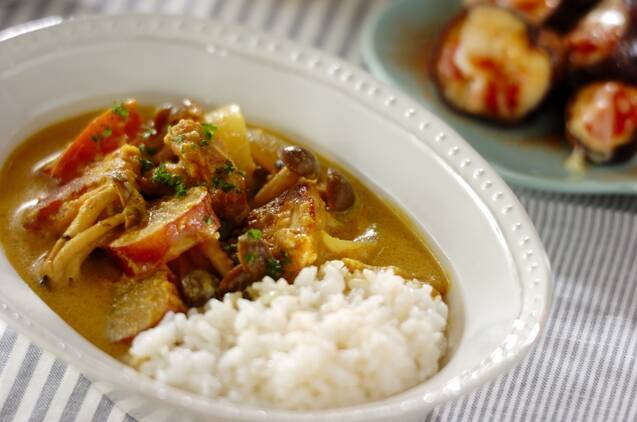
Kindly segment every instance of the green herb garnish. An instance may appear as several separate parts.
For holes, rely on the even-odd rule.
[[[124,120],[128,117],[129,113],[128,109],[125,108],[122,102],[115,102],[112,107],[112,111],[116,114],[122,119]]]
[[[147,172],[153,168],[153,162],[149,160],[144,158],[140,158],[141,174],[143,175]]]
[[[276,280],[278,280],[283,274],[283,265],[281,261],[275,258],[269,258],[267,261],[267,266],[266,275],[267,275]]]
[[[218,129],[215,125],[208,123],[201,123],[201,125],[203,129],[206,140],[211,140],[214,136],[216,133]],[[202,144],[203,146],[203,142],[202,140]],[[206,145],[208,145],[207,142]]]
[[[94,142],[98,143],[102,140],[112,135],[112,128],[109,126],[105,126],[101,134],[93,134],[90,139]]]
[[[261,230],[252,228],[252,229],[247,230],[246,235],[247,233],[248,238],[249,238],[256,241],[261,239],[262,238],[262,234]]]
[[[244,256],[245,261],[249,264],[253,263],[257,258],[257,256],[255,253],[249,252],[250,253],[246,253]]]
[[[112,129],[110,126],[106,126],[101,135],[102,139],[106,138],[112,135]]]
[[[204,218],[204,222],[208,225],[212,225],[213,221],[212,217],[211,216],[207,216]]]
[[[166,168],[165,163],[161,163],[157,168],[154,174],[152,179],[154,183],[161,184],[168,186],[174,189],[176,197],[181,197],[186,195],[187,189],[180,176],[169,173]]]
[[[157,130],[153,127],[149,127],[151,126],[144,128],[142,135],[142,138],[145,140],[149,139],[151,137],[156,135],[157,134]]]
[[[237,247],[236,244],[229,243],[223,245],[222,248],[226,253],[232,254],[236,252],[237,251]]]
[[[216,189],[221,189],[224,193],[228,193],[234,191],[238,191],[237,187],[233,184],[217,176],[213,176],[212,181],[212,187]]]

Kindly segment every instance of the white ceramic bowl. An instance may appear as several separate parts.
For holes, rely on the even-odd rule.
[[[217,22],[179,17],[129,16],[93,18],[66,22],[0,42],[0,158],[3,162],[19,141],[38,128],[84,110],[102,107],[121,97],[135,96],[145,103],[189,96],[208,104],[240,103],[249,120],[290,134],[345,165],[383,195],[395,201],[421,227],[451,275],[450,312],[451,351],[442,370],[425,383],[386,400],[353,407],[303,413],[258,409],[205,399],[154,382],[103,353],[83,339],[46,306],[17,275],[3,254],[0,258],[0,316],[36,342],[92,377],[150,401],[150,406],[173,420],[205,416],[209,420],[307,421],[332,420],[418,420],[432,408],[494,378],[524,356],[541,331],[547,314],[551,284],[548,260],[532,224],[516,197],[483,159],[448,126],[408,98],[340,60],[289,42]]]

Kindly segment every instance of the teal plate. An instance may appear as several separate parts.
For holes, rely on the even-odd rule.
[[[563,107],[555,101],[548,101],[531,120],[514,128],[503,128],[456,114],[440,101],[427,74],[428,59],[436,37],[447,21],[461,9],[459,0],[395,0],[390,2],[366,23],[363,39],[363,56],[372,73],[377,77],[401,89],[448,123],[468,141],[486,158],[507,181],[513,184],[539,189],[575,193],[614,193],[637,194],[637,160],[620,165],[591,167],[583,174],[577,175],[568,171],[563,164],[572,152],[560,134],[561,118]]]

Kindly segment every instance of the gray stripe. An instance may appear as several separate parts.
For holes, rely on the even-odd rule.
[[[599,298],[598,308],[603,308],[602,315],[610,314],[612,305],[620,298],[621,286],[616,286],[620,282],[619,276],[628,265],[628,261],[621,254],[613,253],[609,258],[607,252],[596,274],[590,277],[593,284],[601,278],[601,274],[609,273],[603,296]],[[608,232],[612,232],[611,243],[614,239],[616,244],[606,249],[613,250],[625,251],[630,239],[624,227],[624,219],[619,216],[612,219],[615,228]],[[614,335],[608,333],[609,325],[607,319],[589,318],[591,325],[590,329],[593,334],[596,343],[600,344],[603,337],[613,339]],[[584,387],[586,392],[601,394],[598,387],[604,364],[592,368],[593,374],[586,377],[588,387]],[[567,397],[565,407],[574,409],[585,415],[589,414],[591,404],[593,400],[589,399],[585,400],[583,396],[579,395],[576,406],[571,406],[572,396]],[[597,348],[589,347],[586,354],[582,359],[584,362],[593,361],[598,362],[611,361],[613,357],[605,356],[598,356],[605,346]],[[577,375],[575,383],[584,384],[584,375],[588,371],[580,371]]]
[[[610,351],[610,355],[603,373],[599,378],[605,380],[616,379],[610,371],[614,368],[621,368],[621,362],[625,362],[627,356],[619,351],[625,348],[630,336],[630,324],[624,324],[620,329],[614,329],[610,337],[616,339],[617,347],[612,347]],[[630,237],[631,241],[625,250],[634,251],[633,256],[623,262],[630,264],[623,268],[617,279],[623,282],[629,281],[630,275],[635,274],[637,270],[637,245],[635,239],[637,239],[635,227],[630,230]],[[636,293],[635,283],[630,283],[628,293],[623,289],[621,285],[616,287],[617,292],[622,294],[623,299],[616,311],[619,315],[627,314],[629,309],[634,303],[635,291]],[[597,402],[601,402],[604,397],[608,394],[610,395],[610,404],[607,403],[605,410],[608,410],[613,403],[621,396],[616,394],[619,390],[618,385],[613,385],[609,382],[603,382]],[[630,228],[630,220],[632,220],[632,216],[625,215],[626,225]],[[629,370],[624,372],[629,376],[634,373]],[[601,406],[592,408],[598,410]],[[617,381],[622,381],[620,377]],[[616,327],[608,327],[611,329]]]
[[[573,280],[579,280],[584,268],[584,264],[591,259],[592,248],[587,247],[595,238],[592,233],[598,234],[600,230],[600,223],[597,215],[587,210],[585,217],[594,221],[584,226],[593,229],[583,232],[575,253],[572,253],[573,259],[570,260],[571,266],[566,272],[568,274],[573,274]],[[543,391],[539,401],[544,404],[538,416],[540,419],[548,417],[548,411],[553,409],[552,404],[552,399],[556,396],[557,392],[562,392],[561,388],[556,389],[556,382],[542,384]],[[570,289],[566,294],[571,300],[565,303],[561,309],[565,314],[563,318],[568,321],[576,317],[574,304],[580,301],[585,289],[578,289],[577,283],[572,283]],[[550,356],[569,356],[572,350],[575,345],[564,344],[562,337],[557,338],[549,352]],[[556,360],[552,360],[550,367],[550,373],[557,374],[563,374],[562,370],[564,366],[561,361]],[[560,376],[553,379],[559,382]],[[560,318],[560,314],[558,310],[558,322]]]
[[[211,16],[214,17],[218,17],[223,11],[226,5],[226,0],[216,0],[214,7],[211,12]]]
[[[78,7],[78,3],[77,0],[69,0],[67,4],[65,6],[62,12],[63,16],[71,16],[76,12]],[[107,3],[106,1],[101,4],[105,5]],[[101,10],[99,8],[96,12]]]
[[[122,422],[137,422],[135,418],[134,418],[128,414],[127,413],[124,417]]]
[[[624,362],[626,356],[633,356],[628,361],[628,366],[624,367],[622,371],[626,376],[623,383],[617,389],[616,399],[620,401],[617,406],[617,410],[621,411],[621,405],[632,402],[624,398],[629,397],[635,397],[635,384],[637,384],[637,375],[634,371],[636,350],[635,343],[634,343],[637,338],[637,330],[634,329],[634,324],[627,323],[621,334],[621,338],[627,339],[624,346],[619,354]],[[635,256],[632,261],[631,269],[630,273],[633,277],[627,281],[632,288],[628,296],[627,303],[632,305],[632,313],[626,311],[627,317],[627,321],[637,321],[637,307],[634,305],[637,292],[637,287],[634,279],[636,274],[635,265],[637,261]],[[605,409],[604,420],[610,420],[610,415],[611,407],[609,406]],[[633,251],[637,251],[635,231],[635,227],[633,224]],[[632,386],[632,395],[627,395],[626,392]],[[629,412],[632,406],[626,406]],[[612,385],[612,389],[618,386]]]
[[[0,29],[5,29],[10,23],[17,9],[19,1],[17,0],[4,7],[4,12],[2,16],[0,16]]]
[[[256,0],[243,0],[243,3],[238,14],[236,21],[239,23],[244,23],[247,21],[251,14],[254,8],[254,1]]]
[[[520,393],[521,384],[517,383],[514,393],[515,401],[507,405],[513,415],[520,414],[519,406],[523,403],[529,403],[533,399],[528,395],[535,395],[542,392],[541,388],[545,388],[548,381],[543,375],[545,373],[542,369],[550,360],[542,358],[548,354],[547,351],[555,335],[554,333],[557,329],[558,322],[554,318],[548,325],[544,337],[546,341],[540,344],[542,353],[536,353],[532,363],[526,367],[523,377],[527,382],[530,387]],[[567,256],[574,257],[573,251],[567,249],[567,245],[572,245],[579,234],[574,230],[567,230],[566,234],[563,235],[557,251],[557,257],[554,261],[563,268],[568,268],[568,261],[563,260],[561,256]],[[554,303],[552,311],[553,317],[557,314],[561,307],[560,292],[565,288],[565,284],[559,284],[554,295]],[[582,209],[569,206],[565,207],[566,215],[565,220],[574,221],[580,215],[580,220]]]
[[[271,0],[271,4],[263,24],[263,29],[267,30],[271,30],[275,22],[281,8],[281,0]]]
[[[32,20],[43,17],[43,13],[46,7],[50,2],[49,0],[31,0],[33,1],[37,1],[37,3],[31,14],[31,15],[28,19],[28,20]]]
[[[342,3],[340,0],[329,0],[323,18],[319,27],[320,28],[313,42],[313,46],[322,47],[332,26],[334,19],[339,8]]]
[[[1,410],[0,411],[0,421],[8,421],[13,420],[27,388],[31,380],[33,373],[42,353],[38,347],[30,343],[19,370],[15,378],[12,386]]]
[[[75,420],[87,393],[91,383],[84,375],[80,375],[68,400],[64,408],[59,422],[72,422]]]
[[[17,339],[17,333],[11,328],[7,326],[4,331],[2,337],[0,337],[0,375],[1,375],[5,367]]]
[[[345,57],[349,52],[352,47],[355,36],[360,29],[363,19],[366,15],[369,7],[370,2],[367,0],[359,0],[359,2],[350,22],[349,21],[347,32],[342,44],[338,51],[338,56]]]
[[[304,21],[307,15],[310,4],[309,0],[301,2],[296,14],[295,15],[291,25],[288,31],[288,35],[290,38],[294,38],[298,37]]]
[[[38,398],[31,415],[29,422],[42,422],[46,416],[52,400],[60,385],[67,367],[63,362],[58,359],[55,359],[48,376]]]
[[[595,282],[604,266],[610,260],[606,258],[604,254],[597,254],[579,263],[581,274],[573,278],[580,280],[582,284],[590,284]],[[560,371],[563,371],[563,376],[559,378],[562,382],[556,383],[552,386],[557,391],[562,391],[565,385],[568,385],[568,381],[573,370],[573,365],[582,361],[582,359],[585,363],[585,357],[579,355],[584,352],[581,343],[575,342],[571,342],[572,346],[570,346],[565,356],[571,356],[566,365],[561,365]],[[576,316],[575,324],[578,328],[575,338],[583,338],[585,330],[588,321],[582,318],[588,313],[576,311],[585,306],[587,302],[591,302],[591,307],[599,306],[598,303],[605,300],[605,297],[589,298],[583,295],[592,293],[592,289],[587,289],[581,288],[582,300],[574,303],[580,306],[573,306],[573,311]],[[600,228],[602,237],[599,243],[604,244],[612,242],[618,238],[616,219],[607,219],[603,219],[603,224]],[[570,407],[574,395],[569,395],[562,400],[567,404],[562,409]],[[588,252],[592,254],[596,249],[589,247]],[[596,217],[601,218],[601,213],[593,212]],[[598,240],[597,235],[592,238]],[[610,224],[614,227],[606,227]],[[609,288],[605,290],[609,293]]]
[[[93,415],[92,422],[105,422],[111,414],[114,404],[106,395],[103,395]]]

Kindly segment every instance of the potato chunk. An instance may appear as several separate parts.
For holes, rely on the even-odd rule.
[[[150,216],[147,225],[139,229],[127,232],[109,245],[109,249],[120,262],[127,274],[136,275],[148,273],[164,267],[167,262],[174,259],[187,250],[209,238],[213,238],[219,226],[219,221],[212,208],[211,198],[207,190],[201,186],[190,189],[184,198],[176,197],[170,200],[162,202],[150,209]]]
[[[158,272],[149,277],[141,280],[125,280],[118,286],[114,300],[111,313],[108,317],[107,326],[107,336],[110,341],[115,342],[123,341],[133,337],[142,331],[155,326],[163,317],[169,311],[179,312],[185,309],[179,297],[176,287],[170,280],[168,272]]]

